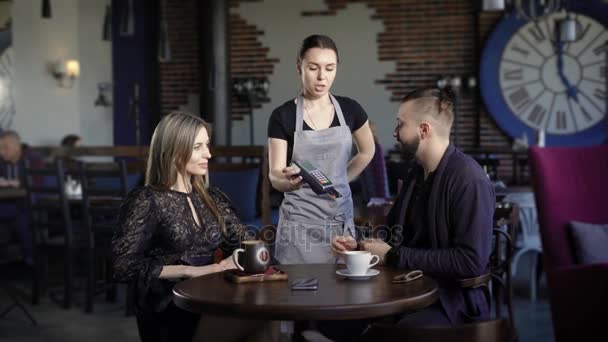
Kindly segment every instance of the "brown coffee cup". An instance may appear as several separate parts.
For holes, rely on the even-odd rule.
[[[235,264],[239,270],[252,274],[263,273],[268,269],[270,258],[270,253],[264,242],[260,240],[250,240],[242,242],[242,248],[236,249],[233,253],[232,257]],[[239,253],[243,253],[240,256]]]

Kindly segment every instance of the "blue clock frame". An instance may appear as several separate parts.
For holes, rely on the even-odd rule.
[[[523,123],[509,108],[499,86],[499,63],[504,49],[511,38],[527,21],[522,19],[518,19],[515,13],[509,13],[502,18],[488,38],[482,53],[479,74],[481,95],[488,110],[500,128],[513,138],[519,137],[525,132],[528,137],[529,141],[535,141],[536,130]],[[606,117],[608,113],[604,113],[604,118],[595,125],[583,131],[577,133],[564,135],[546,134],[546,146],[581,146],[601,144],[607,139],[608,123]],[[596,20],[608,28],[608,3],[604,3],[598,0],[577,0],[568,2],[567,6],[568,10],[583,14]]]

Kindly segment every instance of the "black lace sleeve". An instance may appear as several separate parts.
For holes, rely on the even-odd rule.
[[[145,253],[149,246],[158,224],[152,191],[144,187],[140,187],[133,190],[122,205],[119,220],[119,227],[112,244],[114,259],[114,276],[117,281],[128,282],[137,280],[141,284],[148,284],[160,275],[164,262],[152,257],[147,257]]]
[[[210,187],[208,190],[209,194],[216,205],[220,214],[224,220],[226,231],[220,247],[225,256],[232,254],[234,250],[240,246],[241,241],[253,239],[255,235],[251,234],[248,234],[245,227],[237,216],[230,199],[223,192],[216,188]]]

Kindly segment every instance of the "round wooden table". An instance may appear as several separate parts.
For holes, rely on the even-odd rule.
[[[283,265],[277,266],[288,274],[290,280],[259,283],[237,284],[230,282],[220,273],[203,276],[187,280],[177,284],[173,289],[175,305],[183,309],[197,313],[206,313],[236,317],[275,320],[345,320],[371,318],[395,314],[424,308],[434,303],[439,298],[437,284],[432,278],[425,276],[413,282],[397,284],[391,283],[392,278],[404,271],[386,267],[375,267],[381,273],[366,280],[350,280],[336,274],[336,270],[346,266],[329,264],[311,264],[307,265]],[[290,289],[291,281],[300,278],[319,278],[319,289],[314,291]]]

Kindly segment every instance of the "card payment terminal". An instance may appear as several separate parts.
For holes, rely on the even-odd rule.
[[[311,188],[317,195],[327,194],[334,198],[338,198],[343,196],[334,188],[334,185],[328,177],[319,170],[313,166],[309,162],[303,161],[299,161],[293,160],[292,165],[296,166],[300,170],[299,174],[303,179]]]

